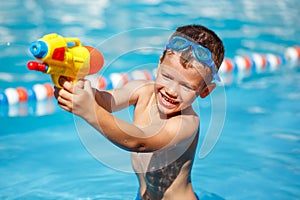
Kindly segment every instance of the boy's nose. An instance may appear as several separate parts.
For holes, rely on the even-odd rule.
[[[177,86],[175,85],[173,85],[169,87],[166,89],[166,94],[172,98],[176,98],[177,96]]]

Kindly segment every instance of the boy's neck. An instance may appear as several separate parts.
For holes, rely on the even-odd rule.
[[[159,115],[160,113],[160,118],[163,119],[169,119],[173,117],[177,117],[175,116],[190,114],[191,112],[192,110],[193,112],[192,106],[190,106],[186,108],[177,112],[172,113],[168,114],[165,114],[161,113],[158,109]]]

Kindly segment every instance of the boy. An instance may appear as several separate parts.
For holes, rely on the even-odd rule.
[[[99,91],[92,88],[89,80],[81,80],[73,85],[65,79],[60,80],[63,89],[56,89],[56,97],[60,107],[81,117],[113,143],[121,148],[132,152],[132,164],[137,176],[140,187],[137,199],[192,200],[198,199],[192,188],[190,175],[198,140],[200,120],[191,105],[197,96],[206,97],[217,85],[211,81],[214,79],[219,80],[217,72],[224,57],[224,48],[222,42],[216,34],[205,27],[198,25],[181,26],[172,34],[164,52],[159,61],[156,81],[137,80],[130,82],[121,88],[108,91]],[[134,104],[134,117],[132,123],[126,122],[112,115],[111,112],[117,111]]]

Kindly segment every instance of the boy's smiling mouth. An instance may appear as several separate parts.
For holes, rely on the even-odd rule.
[[[174,100],[170,98],[166,95],[161,92],[158,94],[160,94],[159,97],[160,95],[160,100],[163,105],[168,108],[173,108],[179,104],[179,102]]]

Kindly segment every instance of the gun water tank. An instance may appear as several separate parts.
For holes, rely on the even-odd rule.
[[[90,53],[90,66],[88,75],[89,74],[94,74],[96,73],[103,67],[104,63],[104,58],[100,51],[99,51],[95,48],[88,46],[84,46]]]

